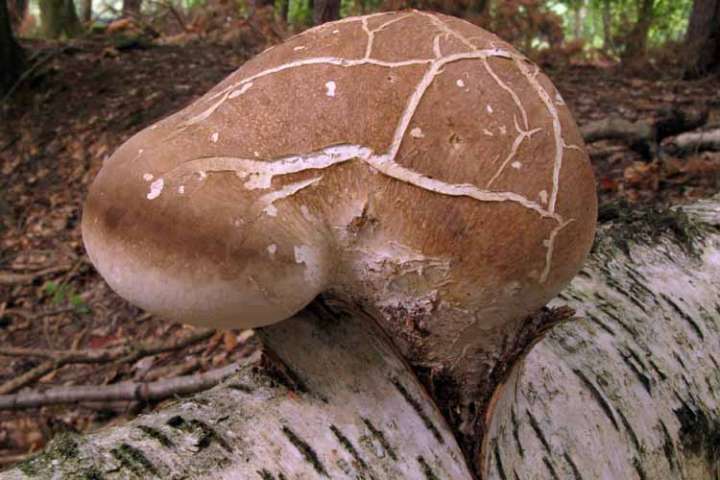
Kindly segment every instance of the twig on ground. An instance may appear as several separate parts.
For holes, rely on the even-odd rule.
[[[204,340],[213,335],[214,330],[201,330],[175,341],[164,343],[157,342],[136,346],[129,344],[114,348],[76,351],[9,347],[0,347],[0,355],[19,357],[18,356],[38,357],[46,359],[46,361],[12,380],[0,386],[0,395],[10,394],[40,378],[51,371],[60,368],[65,365],[83,363],[105,363],[113,361],[132,362],[148,356],[181,349]]]
[[[23,284],[28,284],[39,278],[57,273],[62,273],[67,271],[72,267],[68,265],[62,265],[48,268],[34,272],[24,273],[20,273],[9,271],[0,271],[0,285],[4,285],[9,286]]]
[[[43,392],[26,392],[10,395],[0,395],[0,410],[13,410],[27,408],[34,408],[47,405],[83,402],[103,402],[129,400],[146,402],[160,400],[177,395],[186,395],[211,388],[236,372],[241,368],[241,363],[234,363],[227,366],[201,373],[153,382],[123,382],[112,385],[100,386],[59,387],[49,389]]]

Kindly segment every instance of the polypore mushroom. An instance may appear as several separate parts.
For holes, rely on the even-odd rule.
[[[246,328],[266,326],[289,318],[322,293],[371,312],[413,364],[443,371],[465,390],[467,403],[523,320],[550,300],[577,272],[590,248],[595,228],[596,200],[593,176],[578,130],[560,94],[538,68],[504,41],[474,25],[452,17],[415,11],[350,18],[311,29],[255,57],[193,104],[130,138],[103,166],[91,188],[83,217],[83,237],[93,264],[117,293],[144,309],[183,322],[224,327]]]

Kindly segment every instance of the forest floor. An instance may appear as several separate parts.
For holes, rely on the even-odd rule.
[[[179,45],[157,45],[133,40],[101,37],[61,44],[34,41],[25,45],[38,67],[0,107],[0,309],[0,348],[20,347],[44,350],[94,350],[158,340],[171,342],[191,334],[196,330],[149,316],[116,296],[99,277],[85,257],[80,232],[81,207],[89,184],[105,158],[133,134],[194,100],[267,45],[266,37],[248,33],[218,42],[201,40]],[[580,125],[616,114],[630,121],[654,119],[665,107],[709,105],[711,123],[720,124],[720,78],[689,82],[672,79],[667,72],[648,70],[640,77],[616,68],[568,66],[547,70],[575,114]],[[210,334],[185,347],[127,362],[127,357],[103,363],[88,363],[48,369],[41,375],[28,374],[46,362],[38,356],[0,356],[0,391],[25,373],[28,388],[41,389],[65,385],[106,385],[125,380],[145,381],[206,370],[238,360],[252,349],[247,335],[233,331]],[[679,159],[646,160],[623,144],[604,141],[590,146],[602,203],[622,198],[633,204],[667,204],[710,195],[720,191],[720,153],[703,153]],[[83,431],[118,422],[154,407],[133,402],[82,403],[18,411],[0,411],[0,468],[41,448],[54,433],[65,430]]]

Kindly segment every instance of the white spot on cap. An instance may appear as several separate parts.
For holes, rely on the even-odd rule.
[[[301,205],[300,209],[303,216],[306,220],[311,221],[313,220],[313,218],[309,210],[306,205]]]
[[[159,179],[151,183],[150,187],[150,191],[147,195],[147,200],[152,200],[158,197],[161,193],[163,189],[164,185],[164,180],[160,177]]]
[[[294,247],[294,254],[296,263],[304,263],[306,266],[305,276],[306,280],[313,282],[314,284],[320,281],[321,273],[319,268],[320,264],[317,253],[310,247],[303,245]]]
[[[410,135],[415,138],[424,138],[425,136],[421,129],[419,127],[415,127],[410,131]]]
[[[539,193],[539,197],[541,202],[544,204],[546,204],[548,200],[548,195],[547,191],[543,190],[542,189]]]
[[[339,32],[339,31],[340,30],[336,29],[331,33],[336,34],[340,33]]]
[[[305,46],[297,46],[293,48],[294,51],[298,51],[302,50],[306,48]]]
[[[494,136],[493,132],[488,129],[484,128],[486,129],[483,129],[483,133],[487,136]]]
[[[139,149],[138,152],[138,156],[142,155],[144,151],[144,149]]]
[[[154,177],[153,174],[149,173],[145,173],[144,175],[143,173],[143,180],[148,181],[152,181]]]
[[[499,129],[500,130],[500,134],[503,135],[507,134],[507,130],[506,126],[502,125]]]
[[[492,114],[494,110],[493,109],[491,105],[487,103],[486,110],[489,114]]]
[[[258,158],[260,157],[260,153],[258,151],[254,151],[254,156]]]
[[[178,188],[178,193],[181,194],[181,195],[185,193],[185,187],[184,185],[180,185]]]
[[[208,176],[206,172],[201,170],[197,172],[198,175],[200,180],[205,180],[207,177]]]
[[[511,167],[515,169],[520,169],[522,167],[522,163],[518,161],[515,161],[511,163]]]
[[[263,212],[272,217],[276,217],[278,212],[277,208],[274,205],[270,204],[265,208],[264,207]]]
[[[277,246],[276,244],[272,244],[267,246],[267,250],[268,252],[271,257],[275,257],[274,256],[277,250]]]
[[[333,81],[329,81],[325,83],[326,91],[326,95],[329,97],[334,97],[335,95],[336,87],[336,83]]]
[[[228,98],[233,99],[245,93],[253,84],[254,83],[250,82],[248,83],[243,85],[240,89],[236,90],[235,90],[229,94]]]
[[[217,143],[219,139],[219,134],[218,132],[214,132],[211,136],[211,140],[213,143]]]
[[[458,79],[456,82],[456,85],[461,88],[465,86],[465,84],[463,80],[462,79]]]

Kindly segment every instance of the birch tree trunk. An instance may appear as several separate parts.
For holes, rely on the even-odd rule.
[[[0,475],[0,479],[41,478],[201,478],[278,480],[295,478],[464,480],[473,478],[470,465],[485,479],[717,479],[720,408],[720,197],[676,212],[616,211],[613,223],[603,225],[594,251],[584,270],[553,303],[575,307],[578,318],[555,327],[514,366],[496,389],[487,409],[478,416],[484,427],[481,455],[466,462],[444,419],[410,369],[369,317],[318,301],[295,318],[260,332],[266,346],[221,387],[164,406],[125,425],[86,436],[64,435],[55,439],[44,453]]]

